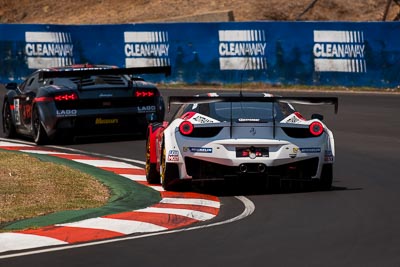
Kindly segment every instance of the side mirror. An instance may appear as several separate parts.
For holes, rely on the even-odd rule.
[[[324,119],[323,115],[319,114],[312,114],[311,119],[317,119],[321,121]]]
[[[7,83],[5,87],[6,89],[11,90],[16,90],[18,88],[18,84],[14,82],[10,83]]]

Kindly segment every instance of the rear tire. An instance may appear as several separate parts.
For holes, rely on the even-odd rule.
[[[172,191],[177,189],[177,185],[179,181],[179,172],[177,164],[170,163],[166,163],[166,151],[164,146],[162,151],[161,168],[160,174],[161,178],[161,183],[163,188],[167,191]]]
[[[5,135],[6,138],[13,138],[16,136],[16,132],[15,127],[12,120],[12,115],[10,106],[7,100],[4,104],[3,107],[3,113],[2,111],[3,118],[2,116],[3,122],[3,131]]]
[[[160,173],[158,172],[156,166],[158,165],[155,163],[150,163],[150,142],[151,141],[147,140],[146,149],[146,164],[145,168],[146,174],[146,179],[149,184],[160,184]]]
[[[43,145],[48,143],[48,137],[46,132],[41,122],[39,112],[36,106],[35,106],[32,113],[32,131],[34,142],[38,145]]]
[[[322,170],[320,180],[320,189],[323,190],[330,190],[332,186],[333,178],[333,164],[324,164]]]

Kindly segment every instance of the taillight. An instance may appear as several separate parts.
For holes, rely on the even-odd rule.
[[[71,101],[78,100],[78,95],[75,93],[65,93],[67,94],[58,95],[57,94],[54,98],[55,101]]]
[[[135,92],[135,96],[138,97],[152,97],[156,95],[154,91],[146,90],[139,90]]]
[[[320,122],[316,121],[315,121],[311,123],[309,127],[310,133],[314,136],[319,136],[323,133],[324,129],[322,124]]]
[[[194,128],[193,125],[190,121],[184,121],[180,124],[179,129],[180,133],[183,135],[190,135],[193,131]]]

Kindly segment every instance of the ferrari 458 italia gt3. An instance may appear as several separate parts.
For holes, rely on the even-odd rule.
[[[166,190],[173,189],[175,184],[183,179],[201,180],[224,179],[229,179],[240,176],[250,177],[255,176],[277,181],[289,180],[314,181],[324,189],[329,189],[332,183],[333,175],[333,165],[335,157],[334,137],[332,133],[322,121],[323,116],[315,113],[310,120],[305,119],[292,105],[293,103],[304,104],[333,104],[337,112],[338,102],[337,97],[279,97],[264,93],[212,93],[194,96],[173,96],[169,98],[169,104],[179,104],[180,107],[169,122],[155,123],[150,124],[148,130],[146,161],[146,176],[149,183],[161,183]]]

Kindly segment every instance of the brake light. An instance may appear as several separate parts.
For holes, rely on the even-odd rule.
[[[78,100],[78,95],[75,93],[66,93],[68,94],[56,95],[54,98],[55,101],[71,101]]]
[[[151,97],[155,96],[155,93],[152,91],[136,91],[135,94],[136,97]]]
[[[190,135],[193,131],[194,128],[193,125],[190,121],[184,121],[180,124],[179,129],[180,133],[183,135]]]
[[[311,123],[309,127],[310,133],[314,136],[319,136],[323,133],[324,129],[322,124],[320,122],[316,121],[315,121]]]

